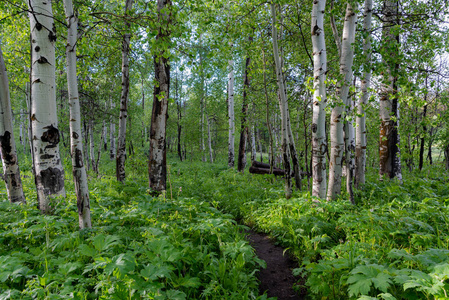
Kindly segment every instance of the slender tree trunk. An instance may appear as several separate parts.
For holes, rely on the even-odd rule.
[[[170,75],[169,54],[164,52],[169,50],[163,50],[155,55],[154,59],[155,77],[156,83],[154,89],[153,107],[152,112],[150,134],[149,169],[149,186],[151,190],[158,192],[166,190],[166,178],[167,174],[166,157],[166,124],[168,116],[168,106],[170,79]],[[158,33],[156,39],[156,43],[169,44],[170,38],[170,33],[169,28],[171,21],[171,6],[172,4],[170,0],[157,0],[157,6],[159,25]]]
[[[12,203],[26,203],[21,180],[17,154],[13,131],[12,116],[11,102],[9,90],[9,84],[6,67],[1,49],[0,50],[0,152],[7,192],[9,201]]]
[[[68,91],[70,114],[70,131],[71,147],[72,169],[73,177],[77,199],[77,204],[79,219],[79,225],[80,229],[91,228],[91,222],[89,192],[86,169],[84,165],[82,137],[81,132],[81,118],[76,67],[76,49],[78,21],[76,15],[73,10],[72,0],[64,0],[64,6],[68,28],[66,51],[67,61],[67,73]]]
[[[208,142],[209,154],[209,159],[210,163],[213,163],[213,154],[212,143],[212,139],[210,125],[211,120],[207,114],[206,113],[207,127]]]
[[[327,200],[334,200],[341,192],[342,163],[345,146],[343,126],[345,118],[341,116],[345,116],[344,107],[351,107],[351,102],[348,97],[352,78],[352,74],[353,54],[352,45],[355,39],[356,16],[351,5],[347,3],[346,13],[344,23],[341,46],[340,67],[340,73],[341,79],[337,86],[337,95],[338,101],[332,110],[330,135],[331,141],[331,150],[329,166],[329,182],[327,194]],[[349,142],[349,134],[353,124],[346,124],[346,137]],[[346,147],[346,149],[351,151],[352,147]]]
[[[346,177],[346,186],[349,197],[352,204],[355,204],[354,196],[353,191],[353,179],[355,172],[355,161],[354,157],[355,149],[354,128],[351,121],[345,121],[345,145]],[[347,115],[351,114],[353,106],[351,98],[348,98],[349,102],[347,106],[346,113]],[[355,35],[355,29],[354,32]]]
[[[270,120],[269,103],[269,97],[267,89],[266,68],[266,63],[265,54],[263,50],[262,49],[263,63],[264,64],[263,71],[263,75],[264,91],[266,103],[266,118],[267,128],[269,136],[269,145],[268,150],[269,154],[269,158],[268,158],[270,166],[270,173],[272,172],[274,164],[274,155],[273,138],[271,124]]]
[[[58,128],[56,97],[55,88],[56,88],[55,77],[55,45],[56,35],[54,22],[52,12],[51,2],[46,0],[28,0],[30,13],[29,14],[31,30],[32,52],[31,95],[31,115],[36,181],[39,209],[44,213],[51,213],[51,198],[55,196],[65,196],[64,179],[64,172],[61,160],[59,149],[60,134]]]
[[[289,137],[288,118],[289,120],[288,111],[288,105],[286,96],[285,92],[284,81],[279,53],[278,44],[278,36],[276,26],[276,9],[274,4],[271,4],[272,25],[271,23],[272,31],[273,51],[275,64],[278,87],[279,88],[278,92],[280,103],[279,103],[281,115],[282,144],[282,150],[283,162],[285,173],[285,195],[287,199],[291,197],[292,192],[291,181],[291,175],[289,148]]]
[[[252,125],[251,128],[251,162],[252,164],[255,160],[256,162],[256,154],[257,156],[256,147],[255,130],[254,125]]]
[[[94,136],[94,127],[92,118],[90,118],[88,122],[89,132],[89,155],[91,167],[94,172],[97,173],[95,161],[95,155]]]
[[[111,116],[110,119],[110,160],[114,160],[116,156],[116,152],[115,133],[115,123],[112,118]],[[110,102],[111,113],[113,113],[115,109],[115,104],[113,100],[113,98],[111,95]]]
[[[432,155],[432,151],[433,137],[433,132],[434,128],[430,127],[429,137],[428,152],[427,157],[429,161],[429,164],[431,165],[433,164]]]
[[[177,113],[177,150],[180,161],[183,161],[182,149],[181,144],[181,139],[182,127],[181,123],[182,117],[182,111],[181,113],[182,103],[180,97],[179,99],[178,90],[178,81],[176,77],[176,93]],[[182,91],[182,73],[181,75],[181,93]]]
[[[247,122],[248,112],[248,93],[250,85],[250,80],[249,75],[251,59],[250,56],[247,56],[245,64],[244,82],[243,93],[242,106],[241,127],[238,158],[238,171],[243,173],[246,165],[246,145],[248,134],[248,126]],[[251,37],[248,38],[250,42],[254,39]]]
[[[260,157],[260,162],[263,162],[263,152],[261,138],[260,134],[260,130],[258,126],[257,127],[256,133],[257,137],[257,143],[259,151]]]
[[[323,199],[326,195],[326,154],[327,150],[325,122],[325,109],[327,101],[326,96],[326,88],[325,84],[327,68],[327,64],[325,40],[323,23],[326,0],[316,0],[313,4],[312,12],[311,29],[313,49],[314,69],[314,92],[313,99],[312,138],[312,168],[313,178],[312,195]]]
[[[107,131],[106,120],[103,119],[102,131],[102,135],[103,147],[104,151],[107,151],[108,150],[107,147],[108,146],[107,141]],[[100,149],[102,148],[100,147],[99,147]]]
[[[228,148],[228,167],[232,168],[234,167],[235,149],[235,129],[234,102],[234,61],[229,59],[229,67],[230,69],[228,77],[228,121],[229,125]]]
[[[379,153],[380,161],[379,174],[382,179],[385,176],[391,179],[397,177],[402,183],[402,177],[400,160],[399,135],[399,104],[397,94],[397,79],[399,68],[398,57],[399,49],[399,35],[394,28],[398,23],[397,19],[398,13],[398,4],[397,0],[384,0],[383,17],[384,21],[382,35],[384,47],[383,63],[385,64],[387,69],[384,73],[383,86],[380,95],[380,116],[381,120],[380,133],[380,148]]]
[[[423,166],[424,154],[425,142],[425,138],[427,131],[426,121],[427,109],[428,105],[427,104],[427,91],[428,75],[426,74],[425,82],[426,92],[425,90],[424,100],[425,104],[423,108],[422,121],[422,126],[423,130],[420,141],[420,145],[419,162],[419,170],[421,171]]]
[[[126,148],[126,123],[128,115],[128,111],[127,109],[128,105],[129,91],[129,62],[130,40],[131,35],[129,31],[130,27],[130,23],[127,19],[125,22],[125,27],[127,32],[123,35],[122,48],[122,87],[120,105],[119,130],[117,145],[116,168],[116,177],[119,182],[124,182],[125,178],[125,170]],[[131,9],[133,4],[133,0],[126,0],[125,9],[125,18]]]
[[[367,139],[366,134],[366,117],[364,107],[367,105],[369,97],[369,92],[371,77],[371,40],[372,6],[372,0],[365,0],[364,16],[363,31],[365,35],[363,42],[363,52],[365,56],[365,61],[363,77],[361,81],[361,90],[362,94],[358,101],[356,123],[357,123],[356,130],[356,152],[355,157],[356,161],[355,182],[355,187],[357,188],[366,183],[365,182],[366,156]]]

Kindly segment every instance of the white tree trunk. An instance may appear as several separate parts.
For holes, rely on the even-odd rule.
[[[38,198],[39,208],[43,213],[50,213],[51,209],[51,198],[54,196],[65,196],[64,179],[64,172],[61,160],[59,149],[60,134],[58,128],[56,97],[55,88],[55,44],[56,36],[51,4],[49,0],[28,0],[30,10],[29,15],[31,30],[32,51],[31,60],[32,69],[31,76],[31,116],[35,167],[36,185]]]
[[[114,160],[116,155],[115,130],[115,122],[110,117],[110,160]],[[111,96],[110,103],[111,112],[114,112],[115,108],[115,104],[113,100],[113,96],[112,98]]]
[[[126,123],[128,115],[127,110],[129,94],[129,60],[130,42],[130,38],[131,34],[129,33],[130,25],[126,19],[125,23],[125,27],[127,32],[123,35],[122,48],[122,87],[120,103],[119,131],[117,143],[116,170],[116,177],[119,182],[124,182],[125,178],[125,169],[126,147]],[[131,9],[133,4],[133,0],[126,0],[125,9],[125,17]]]
[[[80,229],[91,228],[90,204],[89,193],[86,170],[84,165],[82,136],[81,131],[81,117],[79,99],[76,66],[76,53],[77,31],[78,21],[73,9],[72,0],[64,0],[64,5],[68,29],[66,50],[67,62],[67,75],[70,116],[70,136],[71,146],[72,168],[74,182],[77,199],[77,204],[79,219],[79,225]]]
[[[356,123],[357,123],[356,130],[356,156],[355,187],[365,184],[366,154],[367,139],[366,134],[366,119],[364,107],[368,103],[369,95],[368,89],[369,90],[371,78],[371,36],[372,10],[372,0],[365,0],[364,16],[363,31],[365,35],[363,42],[363,52],[365,56],[365,61],[363,77],[361,81],[361,90],[362,94],[358,101]]]
[[[323,24],[326,0],[315,0],[313,4],[311,23],[311,30],[313,49],[314,71],[314,93],[313,98],[312,137],[312,172],[313,176],[312,195],[323,199],[326,195],[326,155],[327,147],[325,127],[325,109],[327,101],[326,96],[326,88],[325,84],[327,68],[326,48],[325,43],[324,28]]]
[[[106,120],[103,120],[102,132],[102,136],[103,144],[104,151],[107,151],[107,131]],[[101,148],[100,146],[99,148]]]
[[[228,167],[233,168],[235,159],[235,127],[234,104],[234,64],[233,60],[229,60],[229,64],[230,70],[228,80],[228,120],[229,126],[228,149]]]
[[[210,119],[208,115],[206,115],[207,123],[207,131],[208,139],[209,157],[210,163],[213,163],[213,156],[212,141],[210,125],[211,120]]]
[[[14,137],[12,119],[12,113],[7,72],[1,49],[0,50],[0,150],[5,182],[9,201],[12,203],[24,203],[26,202],[23,191],[18,162],[16,147]]]
[[[253,124],[251,127],[251,162],[254,162],[256,159],[257,152],[256,151],[256,146],[255,129]]]
[[[346,172],[346,186],[349,197],[352,204],[355,204],[354,196],[353,191],[353,179],[355,171],[355,162],[354,158],[355,148],[355,144],[354,127],[352,121],[345,121],[345,150]],[[347,115],[351,114],[354,106],[352,99],[348,99],[350,103],[348,103],[346,113]]]
[[[88,122],[89,142],[89,158],[92,170],[95,172],[97,172],[96,168],[95,159],[95,155],[94,136],[94,129],[93,120],[91,119],[90,118]]]
[[[349,98],[348,100],[349,90],[352,79],[353,52],[352,48],[355,38],[356,21],[357,17],[351,5],[347,3],[341,44],[340,71],[341,80],[337,86],[337,98],[339,102],[333,108],[331,116],[331,127],[330,132],[331,146],[331,150],[329,166],[329,182],[327,196],[328,200],[335,199],[341,192],[342,163],[345,146],[343,135],[343,125],[345,121],[344,107],[351,106]],[[349,127],[354,128],[349,123],[345,130],[349,130]]]
[[[275,65],[276,69],[277,81],[279,89],[279,95],[280,103],[279,103],[281,114],[282,145],[282,154],[285,173],[285,195],[287,199],[290,198],[292,193],[290,169],[289,145],[288,126],[288,105],[286,96],[285,92],[284,81],[279,53],[277,40],[278,38],[276,26],[276,14],[275,5],[271,3],[272,25],[272,32],[273,48]]]

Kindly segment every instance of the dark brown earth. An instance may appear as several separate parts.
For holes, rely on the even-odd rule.
[[[261,270],[259,274],[260,285],[259,290],[260,294],[267,292],[267,297],[277,297],[278,300],[300,300],[305,299],[305,292],[302,288],[300,293],[296,293],[293,288],[302,278],[297,278],[292,275],[292,269],[297,267],[297,263],[290,258],[286,252],[284,256],[284,249],[281,247],[276,245],[270,240],[268,236],[263,234],[252,231],[247,231],[247,238],[250,244],[255,250],[258,257],[266,262],[267,266],[266,268]]]

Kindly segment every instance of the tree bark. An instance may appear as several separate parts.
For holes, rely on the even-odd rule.
[[[361,81],[361,90],[362,94],[358,101],[356,123],[356,150],[355,159],[356,161],[355,165],[356,169],[355,174],[355,187],[358,188],[365,183],[366,155],[367,140],[366,133],[366,117],[364,107],[368,104],[370,83],[371,79],[371,36],[372,12],[372,0],[365,0],[364,16],[363,31],[365,35],[363,42],[363,52],[365,57],[365,61],[363,77]]]
[[[399,137],[399,104],[397,94],[397,79],[399,68],[398,55],[399,51],[399,35],[394,28],[398,23],[397,17],[398,15],[398,4],[397,0],[385,0],[382,13],[384,21],[382,34],[383,44],[383,55],[382,59],[387,71],[384,72],[383,85],[380,95],[380,110],[379,108],[381,122],[380,129],[380,141],[379,156],[380,160],[379,173],[381,179],[385,176],[391,179],[396,177],[402,183],[402,178],[400,158]]]
[[[154,59],[155,77],[156,83],[154,89],[153,107],[152,112],[150,134],[149,165],[149,185],[150,189],[156,192],[161,192],[166,190],[166,178],[167,174],[166,157],[166,124],[168,116],[168,106],[170,79],[170,75],[169,54],[163,50],[155,55]],[[157,8],[159,25],[158,32],[156,39],[156,43],[169,43],[170,37],[170,31],[169,26],[171,22],[171,0],[157,0]]]
[[[64,7],[68,29],[66,50],[67,64],[67,73],[68,91],[70,114],[70,133],[71,147],[72,169],[73,177],[77,199],[77,204],[79,220],[79,225],[80,229],[91,228],[90,201],[86,169],[84,165],[83,150],[83,145],[81,131],[81,118],[77,79],[76,62],[76,48],[78,20],[73,9],[72,0],[64,0]]]
[[[1,48],[0,49],[0,151],[3,168],[3,176],[6,186],[8,198],[11,203],[26,203],[21,180],[17,154],[13,130],[12,115],[11,102],[9,90],[9,83],[5,64]]]
[[[281,115],[282,144],[282,150],[283,162],[285,173],[285,196],[288,200],[291,196],[292,192],[290,172],[289,134],[288,121],[289,118],[288,113],[288,105],[286,96],[285,92],[284,81],[279,53],[278,44],[278,38],[276,26],[276,9],[274,4],[272,2],[271,6],[272,24],[271,23],[272,31],[273,50],[276,72],[277,80],[279,91],[278,89],[280,103],[279,103]]]
[[[242,105],[241,127],[239,147],[238,160],[238,172],[244,172],[246,164],[246,145],[248,134],[248,126],[247,122],[248,112],[248,92],[250,85],[250,80],[249,75],[251,59],[249,55],[246,59],[245,66],[243,94]],[[254,39],[251,37],[248,38],[250,42]]]
[[[424,100],[425,104],[423,108],[422,121],[422,127],[423,131],[421,136],[420,143],[419,163],[419,170],[421,171],[423,166],[424,154],[425,142],[425,138],[427,131],[426,121],[427,109],[428,105],[427,104],[427,91],[428,75],[426,74],[425,82],[426,92],[425,90]]]
[[[128,111],[129,85],[129,62],[130,40],[131,34],[129,33],[130,25],[129,21],[127,19],[125,22],[125,27],[127,32],[123,35],[122,48],[122,86],[120,104],[119,131],[117,143],[116,170],[116,177],[119,182],[124,182],[125,178],[126,139],[126,123],[128,115]],[[132,10],[133,0],[126,0],[125,9],[125,19],[131,8]]]
[[[234,108],[234,61],[229,59],[229,67],[230,69],[228,77],[228,122],[229,126],[228,143],[228,167],[232,168],[234,167],[235,151],[235,123]]]
[[[209,157],[210,163],[213,163],[213,154],[212,143],[212,139],[210,125],[211,119],[210,121],[209,115],[206,114],[207,125],[208,143],[209,153]]]
[[[344,107],[350,107],[349,88],[351,84],[352,76],[353,54],[352,45],[355,39],[356,16],[351,5],[347,3],[341,44],[340,69],[340,80],[337,85],[337,97],[338,101],[332,110],[330,135],[331,143],[331,149],[329,167],[329,182],[327,196],[327,200],[334,200],[341,192],[341,185],[342,169],[343,155],[345,148],[345,142],[343,136],[344,132],[343,127],[345,121],[345,117]],[[347,124],[346,128],[346,136],[348,142],[351,124]],[[350,145],[346,150],[352,151]]]
[[[112,118],[111,116],[110,119],[110,160],[114,160],[116,156],[116,147],[115,127],[115,123]],[[110,102],[111,113],[113,113],[115,109],[115,104],[113,100],[113,98],[111,95]]]
[[[325,123],[325,109],[327,101],[326,96],[326,88],[325,84],[327,68],[327,64],[325,40],[323,23],[326,0],[317,0],[313,2],[311,27],[311,31],[313,48],[314,70],[314,92],[313,99],[312,138],[312,170],[313,174],[312,195],[323,199],[326,195],[326,155],[327,149]]]
[[[64,172],[61,160],[59,149],[60,134],[58,128],[56,97],[55,88],[56,88],[55,77],[55,48],[56,32],[52,12],[51,2],[46,0],[28,0],[31,31],[32,50],[31,59],[32,63],[31,84],[31,115],[34,155],[36,185],[38,200],[38,206],[42,213],[51,213],[51,199],[55,196],[61,196],[65,197],[64,178]]]

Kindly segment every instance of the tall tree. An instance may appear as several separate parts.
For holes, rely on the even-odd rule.
[[[329,200],[335,199],[341,192],[341,185],[342,167],[343,155],[345,148],[343,125],[344,121],[344,111],[345,107],[350,107],[349,88],[351,84],[352,76],[353,52],[352,47],[355,37],[356,15],[350,3],[347,4],[341,43],[336,43],[342,48],[339,50],[340,56],[340,79],[337,86],[337,102],[332,110],[330,135],[331,143],[331,150],[329,166],[329,182],[327,196]],[[348,137],[350,124],[346,124],[347,133],[346,138],[349,143]],[[334,36],[339,36],[335,34]]]
[[[397,178],[402,182],[399,141],[399,103],[397,93],[397,83],[399,68],[399,35],[397,27],[399,25],[398,18],[398,0],[385,0],[382,11],[383,17],[382,41],[383,45],[382,52],[382,58],[385,68],[380,96],[380,100],[379,109],[381,122],[380,129],[380,139],[379,158],[380,160],[379,173],[382,179],[385,175],[389,178]]]
[[[118,181],[123,182],[125,179],[125,169],[126,147],[126,123],[128,115],[129,81],[129,61],[130,41],[131,33],[129,32],[130,28],[130,23],[127,19],[128,13],[132,8],[133,0],[126,0],[125,9],[125,33],[123,34],[122,49],[122,85],[120,105],[119,131],[117,143],[116,170],[116,176]]]
[[[59,149],[60,134],[58,128],[55,79],[55,51],[56,31],[52,11],[51,1],[43,0],[28,0],[31,32],[31,116],[33,143],[33,148],[35,175],[39,209],[44,213],[48,213],[52,210],[50,201],[53,196],[65,196],[64,179],[64,172],[61,160]]]
[[[355,158],[356,162],[355,181],[355,185],[357,188],[365,183],[366,153],[367,142],[366,131],[366,116],[364,107],[367,105],[369,97],[369,90],[371,78],[371,34],[372,12],[372,0],[365,0],[363,30],[363,52],[365,59],[365,63],[363,67],[363,77],[361,81],[361,96],[358,101],[356,123],[356,149]]]
[[[81,118],[79,98],[77,78],[76,57],[76,49],[78,20],[73,8],[72,0],[64,0],[64,5],[68,31],[67,38],[66,52],[67,60],[67,75],[70,116],[70,129],[71,151],[73,177],[77,199],[77,204],[79,219],[79,225],[80,229],[87,228],[91,228],[90,203],[86,169],[84,164],[81,128]]]
[[[170,26],[172,22],[172,14],[171,10],[172,4],[171,0],[157,0],[158,26],[158,33],[156,37],[156,44],[158,50],[154,57],[155,78],[156,82],[154,89],[153,107],[152,111],[150,133],[149,170],[149,188],[157,192],[160,192],[166,189],[166,178],[167,174],[166,157],[166,126],[168,115],[168,105],[170,81],[169,49],[166,48],[170,41],[171,30]]]
[[[292,191],[291,185],[289,145],[288,118],[288,106],[287,99],[285,91],[284,83],[284,79],[282,71],[279,53],[278,44],[278,36],[276,26],[276,11],[275,6],[272,2],[271,6],[272,24],[271,23],[272,31],[272,37],[274,58],[275,64],[279,95],[280,103],[279,103],[281,114],[282,147],[283,162],[285,173],[285,195],[287,199],[291,197]]]
[[[314,72],[313,74],[314,82],[313,107],[312,130],[312,174],[313,178],[312,191],[312,195],[323,199],[326,195],[326,156],[327,146],[325,128],[325,109],[327,101],[326,96],[326,88],[325,84],[327,68],[327,64],[326,49],[324,31],[324,16],[326,0],[314,0],[312,9],[311,30],[313,49]]]
[[[17,154],[13,131],[11,103],[9,88],[9,83],[5,64],[1,47],[0,49],[0,151],[4,174],[3,174],[5,182],[9,201],[12,203],[26,203],[21,180]]]
[[[248,53],[245,61],[244,78],[243,96],[242,105],[241,126],[239,146],[238,161],[238,165],[237,167],[239,172],[243,172],[245,168],[246,164],[246,147],[248,135],[248,123],[247,125],[248,117],[248,95],[250,84],[250,80],[249,76],[251,59],[250,54]],[[253,41],[253,37],[249,37],[249,42]]]
[[[234,120],[235,122],[234,111],[234,62],[232,59],[229,62],[228,89],[228,122],[229,126],[228,143],[228,167],[232,168],[234,167],[235,149],[234,150],[235,144],[235,127]]]

